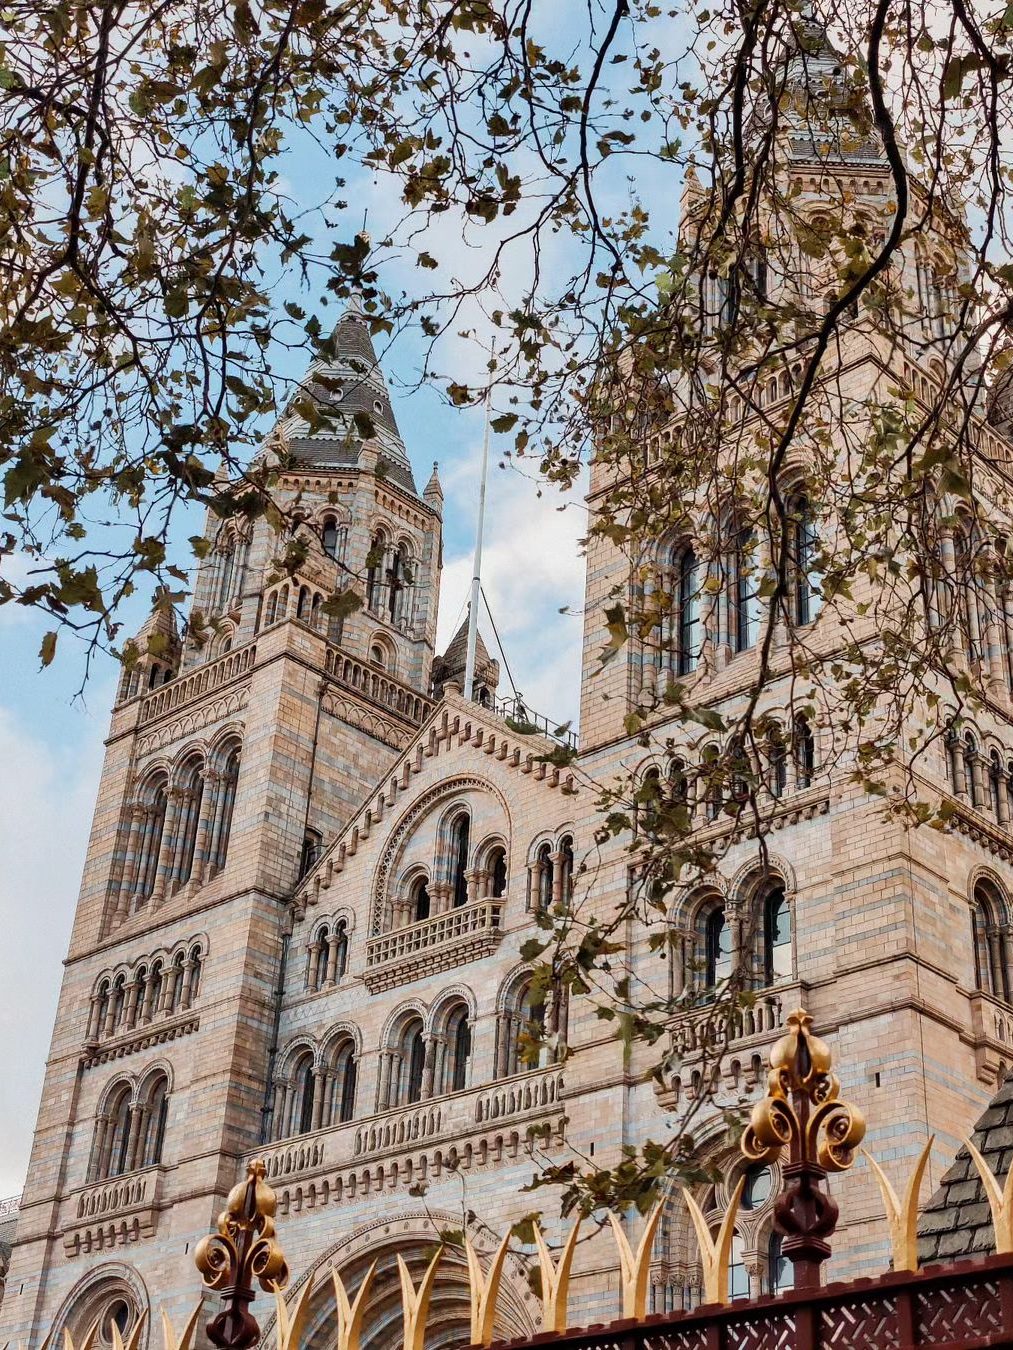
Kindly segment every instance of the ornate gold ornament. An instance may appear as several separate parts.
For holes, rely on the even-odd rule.
[[[248,1164],[247,1179],[233,1188],[217,1221],[218,1232],[202,1238],[196,1249],[194,1260],[205,1286],[221,1293],[224,1305],[222,1311],[207,1325],[207,1333],[213,1344],[224,1350],[249,1350],[259,1337],[259,1327],[247,1308],[254,1297],[253,1280],[257,1280],[264,1291],[273,1292],[284,1288],[288,1281],[289,1273],[284,1254],[275,1239],[276,1194],[264,1180],[266,1168],[261,1160]]]
[[[354,1299],[350,1303],[342,1280],[336,1269],[332,1267],[331,1271],[337,1309],[338,1327],[337,1350],[360,1350],[360,1341],[362,1324],[366,1301],[376,1270],[375,1259],[364,1276]]]
[[[786,1185],[774,1206],[774,1228],[784,1236],[783,1251],[794,1263],[796,1288],[812,1287],[820,1283],[820,1266],[830,1254],[829,1237],[835,1230],[839,1207],[821,1187],[828,1173],[850,1169],[866,1130],[865,1121],[858,1109],[839,1098],[840,1082],[831,1071],[832,1057],[826,1044],[811,1033],[812,1017],[800,1008],[787,1017],[788,1032],[774,1045],[769,1058],[768,1095],[754,1106],[741,1140],[741,1152],[752,1163],[770,1163],[779,1158],[786,1147],[790,1157],[781,1167]]]
[[[996,1243],[996,1254],[1013,1254],[1013,1165],[1008,1171],[1004,1186],[1000,1188],[998,1181],[985,1160],[970,1139],[966,1138],[965,1144],[982,1180],[991,1211]]]
[[[687,1189],[682,1192],[696,1232],[701,1258],[704,1288],[704,1304],[726,1304],[729,1300],[729,1282],[728,1277],[735,1220],[746,1178],[744,1173],[740,1178],[732,1194],[728,1209],[723,1218],[716,1237],[712,1237],[706,1220],[699,1206]]]
[[[867,1150],[860,1150],[872,1169],[881,1192],[890,1234],[894,1270],[918,1271],[917,1228],[919,1191],[935,1137],[931,1135],[919,1156],[906,1188],[902,1204],[884,1171]]]
[[[611,1212],[609,1216],[620,1259],[621,1282],[623,1318],[641,1320],[646,1316],[651,1253],[655,1236],[664,1208],[664,1200],[657,1203],[649,1215],[635,1254],[617,1216]]]
[[[550,1253],[538,1224],[534,1225],[534,1236],[540,1264],[543,1313],[543,1332],[560,1334],[566,1330],[569,1281],[581,1221],[578,1216],[565,1244],[557,1266]]]
[[[423,1276],[418,1290],[416,1290],[406,1264],[400,1254],[396,1255],[401,1285],[403,1316],[403,1350],[424,1350],[426,1325],[437,1267],[443,1253],[442,1244],[436,1252]]]
[[[491,1261],[487,1275],[483,1275],[479,1258],[469,1238],[464,1239],[469,1272],[471,1339],[471,1345],[488,1347],[493,1341],[495,1308],[510,1237],[509,1231],[504,1236]]]

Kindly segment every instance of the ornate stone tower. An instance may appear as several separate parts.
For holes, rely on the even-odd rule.
[[[284,974],[292,888],[427,717],[441,562],[441,492],[436,474],[419,494],[366,325],[352,312],[336,327],[330,357],[311,368],[275,438],[281,500],[304,520],[305,559],[294,573],[278,573],[279,538],[262,520],[250,531],[211,518],[192,605],[197,619],[182,639],[162,598],[136,640],[140,659],[123,675],[110,733],[3,1312],[4,1325],[34,1338],[74,1289],[69,1315],[75,1327],[100,1308],[139,1310],[145,1280],[192,1297],[188,1247],[204,1232],[233,1181],[235,1159],[267,1135],[272,1102],[268,1090],[277,1033],[275,992]],[[342,618],[326,614],[326,600],[345,590],[352,575],[366,580],[366,605]]]

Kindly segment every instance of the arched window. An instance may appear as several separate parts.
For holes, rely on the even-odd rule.
[[[278,593],[278,599],[277,618],[278,622],[282,622],[287,616],[289,596],[289,585],[285,584]]]
[[[105,1119],[99,1121],[98,1156],[96,1175],[97,1181],[123,1175],[128,1169],[128,1153],[132,1115],[131,1106],[131,1087],[124,1082],[110,1097],[105,1114]]]
[[[219,798],[215,815],[210,852],[212,876],[218,873],[224,868],[227,859],[230,835],[233,821],[236,800],[241,754],[241,748],[235,745],[229,752],[222,771],[219,790]]]
[[[298,1114],[296,1118],[296,1133],[303,1134],[310,1132],[313,1127],[313,1120],[315,1089],[315,1080],[312,1056],[308,1054],[300,1059],[296,1071],[296,1084],[298,1092]]]
[[[329,516],[324,520],[322,534],[322,544],[325,555],[339,562],[343,561],[347,539],[347,526],[339,524],[333,516]]]
[[[736,654],[756,646],[760,630],[761,610],[759,595],[760,573],[757,538],[751,527],[745,526],[736,528],[729,570],[729,644]]]
[[[322,836],[319,831],[312,829],[307,829],[304,834],[303,844],[301,852],[298,879],[302,880],[312,869],[318,860],[322,849]]]
[[[560,841],[559,846],[561,875],[562,879],[561,894],[564,903],[568,903],[573,894],[575,870],[574,847],[572,836],[566,834]]]
[[[953,582],[957,599],[955,613],[968,661],[975,662],[981,660],[981,618],[978,603],[976,565],[974,538],[970,525],[957,525],[953,533],[954,577]]]
[[[383,646],[378,642],[371,645],[369,653],[369,660],[372,665],[381,670],[386,670],[386,655]]]
[[[552,900],[553,866],[551,844],[544,843],[537,849],[536,864],[537,905],[539,911],[544,912],[550,908]]]
[[[689,807],[690,783],[685,761],[680,757],[675,757],[669,763],[667,776],[668,780],[669,796],[673,803],[681,803]]]
[[[203,765],[198,761],[193,761],[183,769],[180,785],[180,810],[172,872],[173,879],[181,885],[189,881],[193,871],[195,848],[203,800],[204,784]]]
[[[730,978],[732,971],[732,947],[731,932],[723,905],[716,905],[705,911],[701,917],[702,960],[703,988],[706,993],[712,994]]]
[[[296,618],[302,620],[306,620],[309,618],[311,601],[309,588],[306,586],[300,586],[297,596]]]
[[[768,789],[776,800],[783,796],[787,786],[787,749],[780,726],[772,724],[767,731],[766,743],[768,767]]]
[[[310,990],[318,990],[323,988],[326,982],[326,977],[329,954],[330,933],[328,927],[324,926],[318,932],[311,946]]]
[[[675,608],[673,668],[677,675],[685,676],[695,668],[699,656],[700,640],[700,593],[697,556],[692,546],[688,544],[676,550],[672,560],[673,584],[673,597]]]
[[[487,870],[489,874],[489,893],[493,899],[505,896],[507,884],[506,852],[501,846],[492,849],[487,860]]]
[[[468,1018],[468,1008],[463,1005],[459,1005],[452,1010],[446,1022],[445,1041],[445,1059],[442,1083],[442,1091],[447,1092],[461,1091],[467,1086],[468,1068],[471,1050],[471,1031]]]
[[[545,1033],[546,1008],[543,1002],[534,1002],[530,978],[526,978],[516,985],[506,999],[501,1017],[501,1031],[497,1038],[500,1049],[496,1067],[497,1076],[502,1077],[524,1072],[536,1066],[542,1067],[550,1061],[549,1047],[541,1043]],[[536,1042],[539,1046],[537,1057],[534,1052]]]
[[[723,809],[723,791],[722,772],[719,749],[714,745],[709,745],[703,748],[701,756],[701,768],[704,778],[704,793],[705,811],[707,819],[712,822],[718,819]]]
[[[972,938],[974,948],[976,985],[980,990],[1006,1002],[1010,1001],[1008,938],[1003,921],[1005,909],[1001,896],[987,882],[981,881],[975,886],[971,908]]]
[[[345,919],[339,919],[336,924],[332,940],[335,947],[335,979],[339,980],[346,974],[348,954],[348,942],[347,923]]]
[[[168,1081],[164,1074],[159,1074],[149,1085],[145,1100],[141,1108],[142,1114],[142,1126],[144,1133],[140,1166],[144,1167],[155,1166],[161,1162],[167,1120],[168,1104]]]
[[[235,561],[235,538],[229,534],[220,547],[219,560],[219,583],[214,602],[216,610],[223,610],[227,608],[232,596],[233,581]]]
[[[388,605],[391,621],[401,627],[410,623],[412,616],[412,602],[415,567],[411,553],[406,544],[401,543],[393,556],[390,571],[390,592]]]
[[[387,542],[383,533],[378,531],[373,537],[367,558],[366,593],[367,607],[374,612],[379,612],[383,587],[383,572],[387,547]]]
[[[460,907],[468,902],[468,886],[467,873],[470,836],[470,816],[463,812],[454,819],[450,832],[450,848],[452,899],[453,907]]]
[[[811,503],[805,493],[797,493],[788,501],[789,518],[790,564],[793,598],[793,621],[799,625],[810,624],[817,616],[821,603],[820,574],[817,567],[818,539]]]
[[[728,1295],[730,1301],[748,1299],[750,1294],[748,1273],[746,1269],[744,1257],[744,1243],[739,1234],[735,1233],[732,1239],[728,1271]]]
[[[157,878],[157,868],[164,830],[168,799],[166,778],[162,776],[147,787],[148,804],[144,808],[136,869],[136,888],[137,904],[141,903],[151,895]]]
[[[326,1115],[328,1124],[343,1123],[354,1119],[357,1079],[357,1067],[354,1044],[349,1038],[341,1041],[332,1057],[328,1073],[329,1102]]]
[[[763,982],[766,987],[791,978],[793,973],[792,952],[791,915],[783,887],[777,886],[767,892],[763,901]]]
[[[758,1164],[748,1168],[746,1172],[746,1179],[740,1201],[740,1209],[748,1211],[753,1211],[763,1206],[770,1196],[773,1183],[773,1175],[769,1166]]]
[[[404,1028],[400,1042],[400,1073],[397,1105],[409,1105],[421,1100],[423,1089],[425,1057],[425,1045],[422,1018],[410,1018]]]
[[[413,922],[421,922],[429,918],[431,911],[431,902],[426,878],[424,876],[416,879],[411,885],[409,906]]]
[[[812,785],[815,769],[815,742],[812,730],[807,719],[802,713],[795,717],[793,727],[793,752],[795,772],[795,785],[797,790],[804,790]]]
[[[274,591],[270,595],[267,602],[265,622],[265,628],[274,624],[276,620],[278,599],[278,592]]]

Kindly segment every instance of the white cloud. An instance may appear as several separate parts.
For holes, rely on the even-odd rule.
[[[66,748],[56,751],[26,729],[10,710],[0,706],[0,760],[6,771],[0,778],[0,922],[4,938],[0,946],[0,1055],[5,1107],[0,1118],[0,1197],[19,1192],[25,1178],[68,939],[80,881],[101,764],[106,714],[82,718],[81,734]],[[111,689],[92,689],[94,707],[105,710],[111,701]]]

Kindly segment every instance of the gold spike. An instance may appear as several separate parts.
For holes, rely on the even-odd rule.
[[[982,1179],[990,1206],[995,1234],[997,1255],[1013,1253],[1013,1165],[1008,1171],[1004,1187],[1000,1190],[999,1183],[986,1162],[969,1138],[965,1143]]]
[[[161,1310],[161,1319],[164,1350],[192,1350],[193,1339],[197,1324],[204,1307],[203,1301],[199,1301],[185,1324],[181,1337],[177,1340],[169,1318],[164,1309]]]
[[[414,1287],[410,1273],[401,1255],[396,1255],[401,1285],[403,1314],[403,1350],[424,1350],[426,1324],[436,1271],[443,1252],[442,1244],[437,1250],[422,1278],[418,1291]]]
[[[354,1300],[350,1303],[342,1280],[336,1269],[332,1267],[331,1272],[335,1293],[338,1324],[337,1350],[359,1350],[362,1323],[365,1305],[376,1268],[375,1260],[367,1271],[360,1285]]]
[[[291,1313],[278,1284],[274,1290],[277,1314],[276,1322],[277,1330],[277,1350],[300,1350],[301,1337],[309,1311],[309,1298],[313,1290],[314,1280],[312,1272],[308,1277],[303,1288],[294,1299]]]
[[[682,1192],[696,1232],[701,1258],[706,1304],[724,1304],[728,1302],[728,1279],[729,1261],[736,1217],[740,1200],[747,1176],[743,1172],[732,1195],[729,1207],[721,1223],[716,1240],[712,1238],[706,1221],[697,1203],[687,1189]]]
[[[138,1345],[147,1317],[147,1312],[145,1309],[138,1318],[125,1344],[115,1322],[111,1323],[111,1331],[114,1350],[138,1350]]]
[[[646,1316],[651,1252],[655,1235],[664,1207],[664,1201],[659,1201],[649,1215],[635,1255],[619,1220],[614,1213],[610,1213],[611,1225],[619,1252],[621,1272],[623,1318],[641,1320]]]
[[[99,1328],[101,1318],[101,1314],[92,1323],[86,1332],[79,1348],[75,1346],[70,1331],[65,1327],[63,1332],[64,1350],[90,1350]]]
[[[471,1345],[489,1347],[493,1340],[495,1308],[510,1236],[509,1229],[492,1258],[487,1276],[483,1276],[480,1261],[469,1238],[465,1235],[465,1248],[468,1261],[471,1321]]]
[[[567,1305],[570,1275],[581,1219],[578,1217],[564,1246],[558,1266],[554,1263],[537,1222],[533,1227],[541,1271],[543,1315],[543,1332],[559,1334],[565,1332],[567,1325]]]
[[[917,1271],[919,1267],[917,1234],[918,1200],[921,1183],[935,1137],[931,1135],[928,1140],[909,1179],[902,1204],[882,1168],[866,1149],[861,1150],[871,1167],[880,1188],[889,1229],[893,1256],[893,1266],[896,1271]]]

